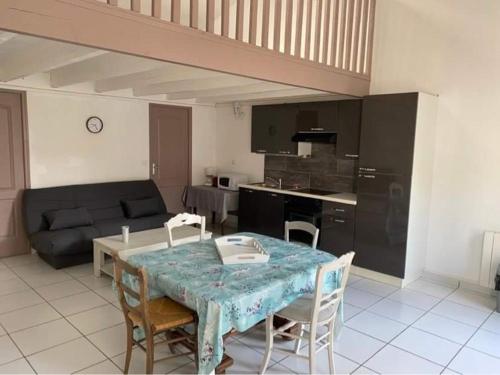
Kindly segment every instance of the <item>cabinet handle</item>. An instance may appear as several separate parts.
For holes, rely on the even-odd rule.
[[[250,193],[254,193],[254,191],[252,190],[246,190],[246,192]]]
[[[359,155],[357,154],[345,154],[345,157],[350,158],[359,158]]]
[[[277,197],[279,195],[274,193],[273,193],[269,194],[273,197]]]
[[[345,209],[336,208],[335,211],[338,212],[345,212]]]
[[[315,128],[310,128],[311,131],[323,131],[324,129],[325,128],[313,127]]]
[[[255,151],[258,153],[265,153],[268,151],[263,149],[259,149]]]
[[[335,219],[334,222],[339,223],[345,223],[345,220],[337,219]]]

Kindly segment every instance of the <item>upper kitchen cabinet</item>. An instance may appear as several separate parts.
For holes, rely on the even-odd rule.
[[[338,120],[336,128],[337,134],[337,141],[336,154],[337,158],[352,159],[358,159],[359,155],[360,130],[361,122],[361,117],[362,99],[356,99],[354,100],[346,100],[338,101]]]
[[[252,107],[252,126],[251,151],[257,153],[281,154],[286,155],[297,155],[298,151],[298,144],[290,140],[296,131],[296,123],[298,108],[297,104],[282,104],[278,105],[260,105]]]
[[[361,170],[368,172],[375,172],[407,175],[411,173],[413,157],[418,102],[419,98],[419,93],[407,93],[403,94],[377,95],[365,97],[363,104],[360,148],[361,152],[359,165]]]
[[[316,131],[320,132],[325,131],[335,131],[337,127],[338,115],[338,108],[337,101],[328,101],[324,102],[315,102],[301,103],[298,105],[297,126],[297,131]]]

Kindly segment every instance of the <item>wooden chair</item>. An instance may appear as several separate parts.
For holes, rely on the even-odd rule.
[[[197,364],[197,316],[193,311],[169,298],[165,297],[149,300],[147,274],[143,268],[135,268],[115,255],[113,255],[115,280],[117,287],[121,306],[124,314],[127,332],[127,346],[124,370],[125,375],[129,369],[133,344],[138,346],[146,352],[146,374],[152,373],[154,360],[154,337],[159,334],[165,333],[166,338],[175,337],[164,342],[173,350],[173,343],[184,342],[188,347],[195,348],[190,352],[172,355],[160,360],[164,360],[193,353]],[[123,283],[122,276],[126,273],[138,282],[138,293]],[[143,328],[145,337],[142,341],[136,341],[133,336],[134,328]],[[194,324],[194,334],[187,333],[182,327],[189,324]],[[130,299],[138,301],[136,305],[130,305]],[[146,348],[141,344],[146,341]]]
[[[309,374],[316,374],[316,354],[323,349],[328,349],[329,366],[331,375],[335,373],[333,348],[334,340],[334,325],[339,305],[342,300],[347,281],[352,260],[355,252],[350,252],[336,260],[318,267],[316,275],[315,293],[310,297],[301,297],[274,315],[289,320],[286,324],[278,328],[273,328],[273,315],[266,317],[266,351],[260,371],[262,375],[267,368],[273,348],[274,336],[279,335],[296,339],[296,346],[294,351],[278,348],[274,349],[309,360]],[[341,277],[340,286],[332,292],[327,294],[322,294],[324,283],[325,275],[331,272],[340,272]],[[303,339],[309,339],[309,356],[300,354],[300,344]],[[298,323],[301,332],[297,335],[285,331]],[[317,338],[317,331],[320,326],[328,326],[327,332]],[[309,332],[304,331],[304,324],[310,327]],[[317,343],[322,344],[317,349]]]
[[[313,238],[311,248],[316,249],[319,236],[319,229],[312,224],[308,222],[302,221],[285,221],[285,241],[290,242],[289,234],[291,230],[298,230],[306,232],[310,234]]]
[[[200,224],[200,241],[205,238],[205,234],[206,220],[204,216],[186,213],[181,213],[167,221],[164,225],[167,230],[168,243],[170,247],[175,246],[182,243],[186,243],[186,240],[173,240],[172,229],[186,225]]]

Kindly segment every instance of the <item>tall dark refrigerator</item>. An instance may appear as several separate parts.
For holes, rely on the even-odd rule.
[[[430,187],[423,186],[432,176],[432,158],[434,150],[434,135],[435,97],[417,93],[375,95],[366,97],[363,101],[359,167],[357,185],[357,201],[355,227],[355,265],[374,271],[404,279],[409,276],[407,271],[417,274],[424,268],[428,222],[428,204],[430,200]]]

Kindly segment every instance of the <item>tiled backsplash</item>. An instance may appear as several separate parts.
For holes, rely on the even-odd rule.
[[[284,185],[298,185],[302,187],[321,189],[342,192],[355,192],[355,174],[357,170],[358,164],[357,160],[351,160],[337,159],[335,155],[335,144],[328,144],[312,143],[312,150],[310,158],[302,158],[272,155],[265,155],[265,176],[276,179],[281,178]]]

